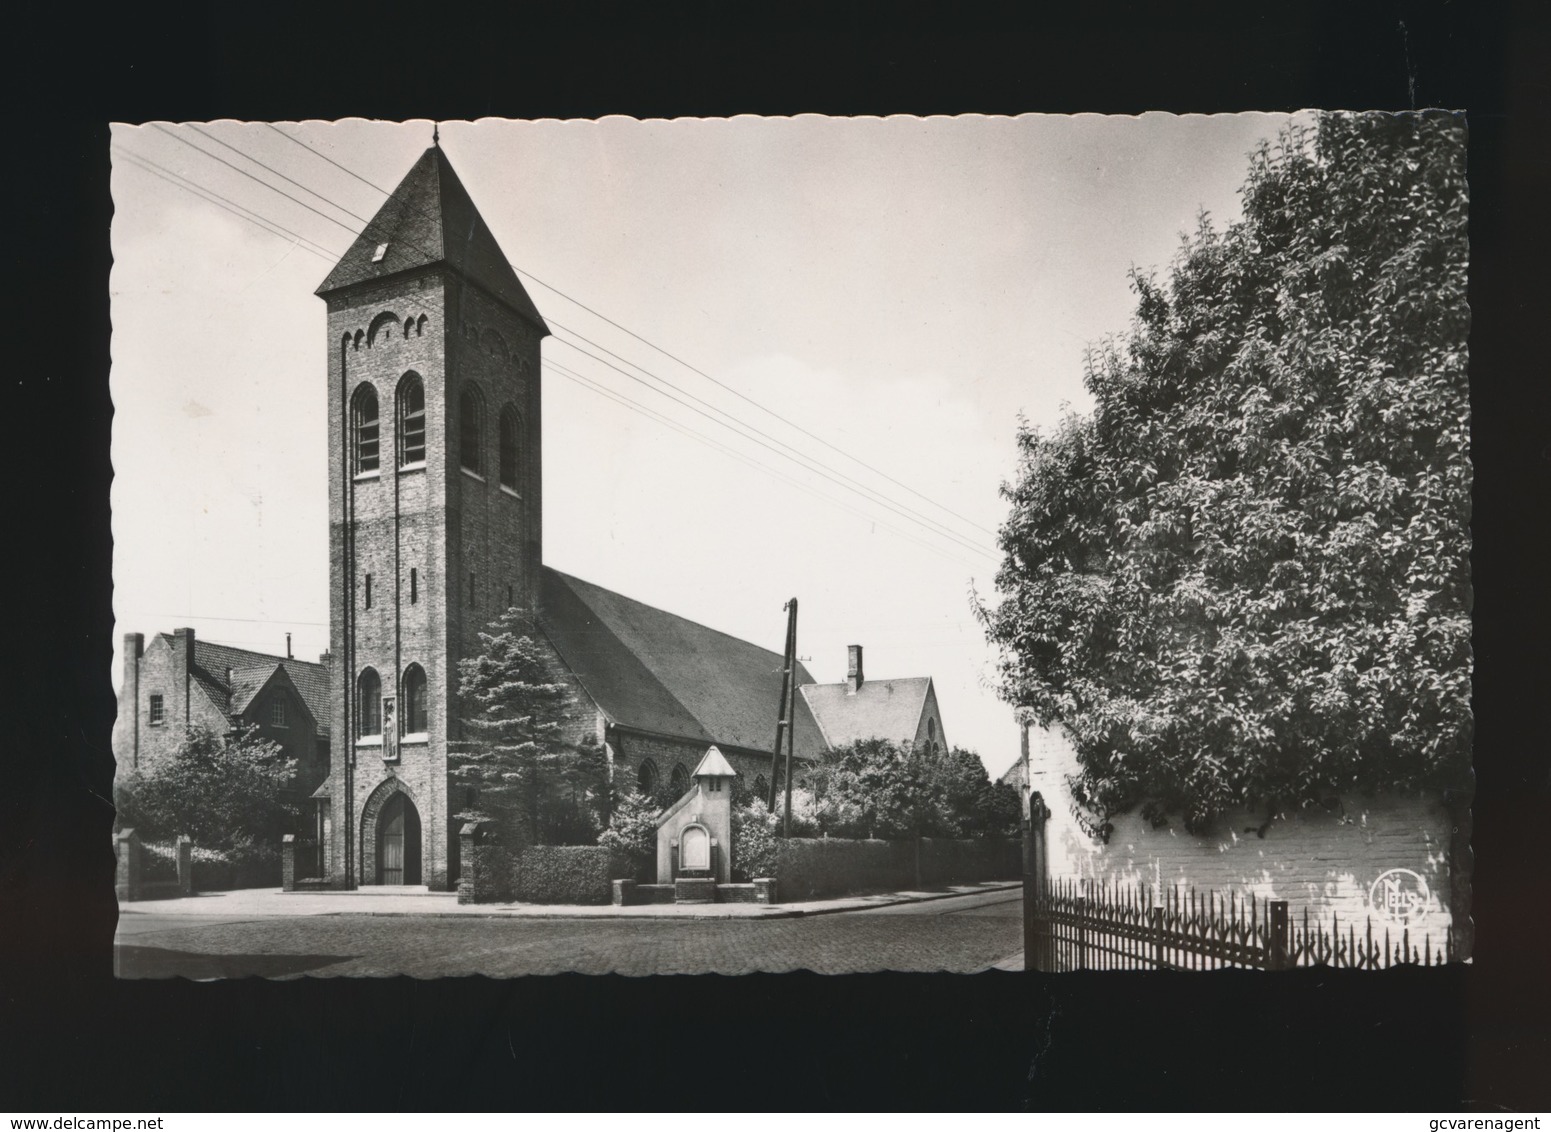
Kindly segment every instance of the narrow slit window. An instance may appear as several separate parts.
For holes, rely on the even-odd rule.
[[[508,607],[514,606],[514,591],[512,585],[507,585],[507,597]]]
[[[424,388],[419,376],[411,374],[401,385],[399,395],[399,429],[400,467],[424,464],[426,456],[426,429]]]
[[[364,607],[371,610],[372,604],[372,576],[369,572],[364,579]]]
[[[468,594],[469,607],[472,608],[476,606],[476,574],[471,571],[469,575]]]
[[[418,585],[417,572],[416,568],[411,568],[410,573],[410,604],[416,604],[418,595]]]

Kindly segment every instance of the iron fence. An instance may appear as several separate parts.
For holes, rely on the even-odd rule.
[[[1080,970],[1209,970],[1227,968],[1266,969],[1321,966],[1357,969],[1380,969],[1400,965],[1438,965],[1456,961],[1453,927],[1445,928],[1440,940],[1428,931],[1417,940],[1408,927],[1375,929],[1370,916],[1362,929],[1333,915],[1328,922],[1311,921],[1306,908],[1298,920],[1290,919],[1287,901],[1188,891],[1062,881],[1040,881],[1026,876],[1024,898],[1025,968],[1049,972]]]

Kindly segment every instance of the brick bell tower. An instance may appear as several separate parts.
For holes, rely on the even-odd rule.
[[[478,633],[511,604],[534,609],[541,565],[541,422],[540,341],[550,332],[439,146],[426,150],[317,290],[328,308],[330,634],[333,657],[331,775],[318,797],[327,825],[324,870],[334,887],[388,884],[456,887],[458,838],[447,770],[448,742],[459,738],[457,661],[478,651]]]

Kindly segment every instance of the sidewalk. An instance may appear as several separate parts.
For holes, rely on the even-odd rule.
[[[552,919],[779,919],[857,911],[976,894],[1020,889],[1020,881],[1000,881],[928,890],[915,890],[776,905],[740,904],[650,905],[623,907],[610,905],[458,904],[455,893],[376,894],[367,889],[353,891],[287,892],[273,889],[252,889],[200,894],[186,898],[119,903],[120,914],[139,914],[235,917],[281,917],[343,915]]]

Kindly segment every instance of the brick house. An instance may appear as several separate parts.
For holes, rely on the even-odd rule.
[[[603,744],[616,788],[687,787],[690,773],[713,743],[754,789],[769,771],[783,656],[542,565],[541,342],[549,330],[440,148],[424,152],[317,290],[327,305],[331,690],[328,717],[337,741],[328,778],[317,790],[325,876],[339,888],[375,884],[456,886],[460,797],[448,776],[448,746],[462,737],[457,694],[459,660],[480,653],[478,633],[510,606],[523,607],[574,696],[568,739]],[[834,734],[867,732],[871,722],[845,725],[846,704],[897,737],[941,742],[941,721],[929,680],[881,682],[860,694],[860,649],[855,649],[850,695],[830,695],[799,666],[793,740],[799,759],[816,756]]]
[[[115,760],[124,772],[149,768],[175,752],[189,727],[203,726],[223,735],[238,727],[252,727],[261,738],[277,743],[298,764],[294,789],[306,798],[328,777],[330,765],[329,658],[313,663],[199,640],[193,628],[179,628],[170,633],[156,633],[147,644],[143,633],[127,633],[124,638],[124,669],[112,745]]]
[[[798,690],[817,723],[826,747],[833,748],[872,738],[882,738],[935,752],[948,749],[931,676],[874,680],[865,679],[862,645],[848,647],[848,673],[846,681],[829,684],[804,683]]]

